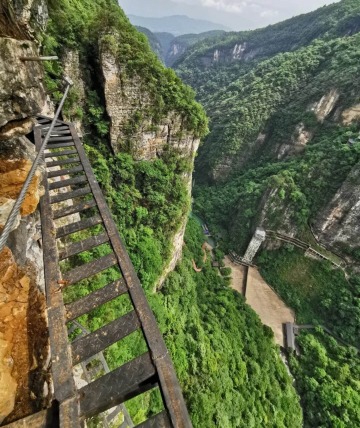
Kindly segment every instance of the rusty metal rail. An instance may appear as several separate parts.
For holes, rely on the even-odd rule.
[[[47,173],[44,182],[45,193],[40,203],[42,225],[45,273],[54,391],[54,397],[60,405],[60,427],[79,427],[85,419],[101,413],[154,388],[159,388],[163,400],[164,410],[141,424],[140,427],[165,427],[188,428],[192,426],[173,365],[153,314],[149,306],[142,288],[95,177],[80,140],[73,125],[57,120],[48,143],[49,152],[45,156]],[[146,343],[147,352],[80,388],[75,385],[72,367],[91,357],[135,331],[140,332]],[[70,344],[66,324],[122,295],[127,295],[132,307],[132,311]],[[75,301],[65,304],[63,294],[67,287],[77,284],[114,266],[122,273],[119,279]],[[73,268],[67,272],[59,272],[60,260],[67,260],[76,255],[95,248],[105,243],[109,244],[111,252],[107,255]],[[34,131],[36,147],[40,148],[50,123],[50,118],[40,117]],[[103,228],[102,232],[76,242],[66,238],[79,231],[89,231],[94,226]],[[68,221],[59,225],[60,219]]]

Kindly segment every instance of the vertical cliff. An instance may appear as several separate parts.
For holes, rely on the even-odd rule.
[[[0,423],[17,419],[42,408],[49,390],[48,383],[48,371],[49,367],[46,323],[40,226],[37,208],[42,191],[41,183],[42,172],[40,167],[31,184],[6,247],[0,254]],[[2,229],[25,180],[35,156],[35,147],[25,136],[32,130],[35,115],[41,111],[45,102],[44,73],[41,64],[31,61],[24,61],[20,58],[39,55],[39,48],[34,39],[34,32],[44,28],[47,18],[47,9],[45,1],[2,1],[0,8],[0,180],[0,230]]]

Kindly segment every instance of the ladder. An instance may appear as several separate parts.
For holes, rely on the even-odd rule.
[[[123,403],[128,400],[154,388],[160,389],[164,410],[137,426],[142,427],[172,427],[187,428],[192,426],[170,356],[132,264],[122,241],[78,135],[73,124],[57,120],[44,156],[46,171],[44,181],[45,193],[40,202],[44,260],[44,268],[51,354],[52,358],[52,378],[54,386],[54,399],[58,405],[59,427],[81,427],[85,420]],[[148,351],[82,387],[77,387],[73,375],[73,367],[91,358],[135,331],[141,331]],[[87,313],[125,294],[129,297],[132,307],[131,311],[95,331],[71,341],[67,325]],[[65,304],[64,295],[65,289],[115,266],[119,268],[121,275],[119,279],[73,302]],[[105,243],[110,245],[111,253],[62,273],[59,268],[61,262],[86,251],[91,250]],[[35,146],[39,149],[52,119],[41,115],[34,130]],[[86,230],[96,225],[102,225],[104,232],[73,243],[69,235]],[[73,219],[60,227],[57,220],[66,218]],[[64,206],[57,207],[65,201],[71,201]]]

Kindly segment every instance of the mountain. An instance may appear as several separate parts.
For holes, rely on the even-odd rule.
[[[193,45],[201,41],[206,39],[215,37],[226,33],[222,30],[214,30],[210,31],[204,32],[197,34],[186,34],[173,38],[170,43],[168,47],[165,51],[165,64],[170,67]]]
[[[170,33],[152,32],[146,28],[137,26],[137,29],[147,37],[151,47],[160,59],[170,68],[177,60],[180,57],[194,44],[205,39],[225,33],[223,30],[215,30],[197,34],[186,34],[177,37]]]
[[[223,30],[228,31],[229,29],[223,25],[204,20],[199,20],[190,18],[184,15],[176,15],[159,18],[152,18],[129,15],[129,19],[133,25],[147,28],[153,32],[166,32],[178,36],[184,34],[192,33],[196,34],[208,31],[217,30]]]
[[[161,60],[164,56],[164,49],[160,41],[156,35],[146,28],[138,26],[134,27],[146,36],[153,51]],[[173,35],[172,38],[174,37]]]
[[[297,340],[302,356],[291,355],[289,359],[304,412],[304,426],[359,426],[360,420],[355,410],[360,396],[360,390],[351,379],[359,380],[358,357],[352,346],[343,346],[343,342],[360,347],[360,313],[358,307],[360,292],[360,180],[360,47],[360,3],[356,0],[343,1],[256,31],[226,33],[197,43],[189,48],[173,65],[183,80],[194,88],[210,119],[210,132],[201,146],[195,165],[194,210],[204,218],[213,235],[218,237],[220,249],[225,252],[232,250],[243,256],[256,228],[261,227],[267,231],[268,237],[254,262],[268,282],[295,312],[298,323],[325,326],[338,340],[328,337],[321,328],[314,332],[302,332]],[[342,409],[327,395],[331,390],[337,397],[345,397],[351,389],[352,397]],[[330,366],[341,372],[351,367],[352,374],[341,379],[330,370]],[[308,252],[297,247],[300,240],[306,248],[316,248],[318,255],[311,259]],[[275,237],[274,233],[288,239],[287,243]]]

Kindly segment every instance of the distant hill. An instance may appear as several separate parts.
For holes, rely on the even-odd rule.
[[[218,36],[224,35],[227,33],[222,30],[214,30],[196,34],[187,34],[176,37],[172,39],[169,45],[165,51],[165,63],[168,67],[172,67],[172,66],[181,56],[185,54],[188,49],[193,45],[201,41],[208,39],[212,40],[214,38]]]
[[[150,18],[133,15],[128,16],[133,25],[147,28],[153,32],[165,32],[173,34],[175,36],[192,33],[197,34],[204,32],[215,30],[223,30],[228,31],[230,29],[220,24],[214,23],[209,21],[192,19],[184,15],[176,15],[157,18]]]
[[[148,38],[150,45],[152,49],[157,55],[161,60],[164,56],[163,47],[160,41],[157,36],[156,36],[148,29],[140,26],[136,26],[136,29],[142,33]]]

